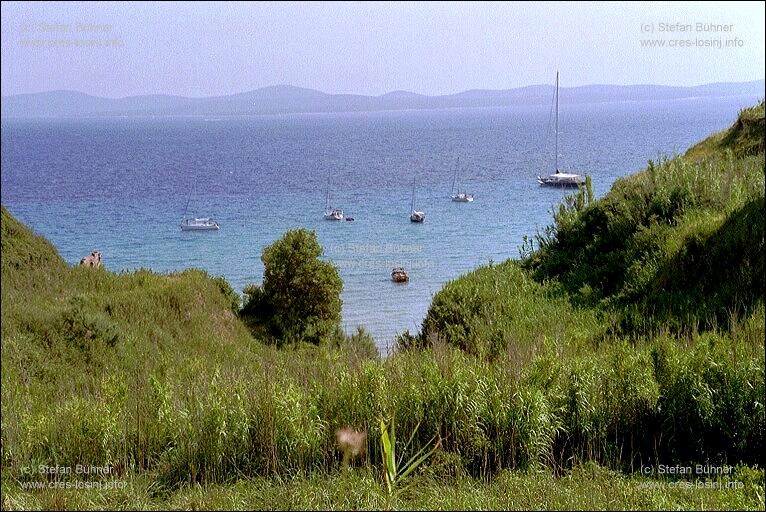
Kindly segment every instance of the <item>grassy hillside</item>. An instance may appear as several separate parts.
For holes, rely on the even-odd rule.
[[[539,280],[554,279],[561,283],[576,303],[599,307],[620,317],[618,326],[627,333],[667,327],[676,329],[709,328],[726,324],[732,316],[748,316],[764,301],[764,107],[762,102],[758,107],[744,110],[731,128],[698,144],[685,156],[650,163],[645,171],[617,181],[608,194],[593,203],[583,199],[584,194],[563,204],[555,214],[555,222],[536,238],[539,248],[524,261],[524,266]]]
[[[237,297],[223,279],[213,279],[200,270],[188,270],[177,274],[159,275],[145,270],[119,275],[100,268],[68,267],[48,241],[36,235],[16,220],[3,207],[2,212],[2,341],[13,340],[22,352],[44,349],[94,364],[114,365],[123,368],[157,364],[165,354],[180,351],[189,356],[196,355],[210,357],[226,346],[236,345],[245,346],[251,338],[236,317]],[[18,353],[9,351],[3,353],[12,359]]]
[[[517,360],[516,366],[523,367],[547,339],[562,351],[582,346],[604,330],[602,323],[593,311],[573,308],[559,284],[553,282],[537,283],[514,261],[509,260],[503,263],[479,268],[447,284],[435,295],[422,327],[422,334],[418,337],[402,336],[400,346],[428,346],[434,337],[484,359],[493,359],[510,351]]]
[[[718,154],[729,150],[737,157],[760,154],[764,153],[764,100],[758,105],[743,109],[740,113],[736,122],[729,128],[717,134],[711,136],[690,148],[686,153],[686,157],[692,159],[700,159]]]
[[[481,308],[462,325],[469,329],[453,336],[480,340],[483,332],[516,337],[530,349],[506,350],[487,362],[444,343],[441,337],[426,351],[404,351],[379,363],[352,353],[311,346],[280,350],[253,341],[231,312],[232,304],[219,283],[196,270],[165,276],[143,271],[119,275],[103,270],[67,267],[45,242],[3,213],[4,243],[30,249],[19,254],[46,255],[52,267],[22,263],[3,254],[4,270],[30,282],[53,282],[45,292],[4,286],[2,356],[2,485],[4,508],[152,508],[218,506],[270,508],[353,505],[365,508],[391,506],[377,472],[381,463],[378,418],[396,418],[399,453],[413,453],[437,435],[442,447],[418,474],[411,491],[395,500],[395,506],[476,508],[537,503],[558,507],[584,506],[693,508],[702,503],[751,508],[763,506],[763,473],[741,466],[738,474],[748,475],[748,489],[716,494],[650,489],[653,480],[599,470],[597,476],[577,469],[582,462],[593,461],[631,472],[642,463],[697,461],[759,464],[763,434],[764,352],[750,341],[760,326],[744,323],[737,333],[689,339],[691,350],[684,350],[671,338],[637,347],[619,341],[602,346],[589,334],[601,328],[594,314],[568,306],[557,286],[536,284],[512,262],[477,271],[484,284],[495,280],[495,273],[509,273],[497,290],[518,295],[511,307],[499,306],[498,314],[516,313],[504,325],[479,327],[494,307]],[[340,477],[341,457],[335,446],[334,430],[348,425],[369,431],[365,468]],[[21,486],[36,482],[104,482],[114,480],[130,484],[121,491],[26,490]],[[41,465],[72,467],[77,464],[112,468],[110,476],[39,475],[28,471]],[[507,482],[528,490],[508,502]],[[535,494],[540,486],[571,489],[571,493]],[[559,313],[564,325],[543,319]],[[410,432],[417,432],[408,451],[404,445]],[[456,490],[445,498],[445,485]],[[445,311],[460,312],[444,303]]]
[[[594,202],[587,188],[566,198],[554,214],[554,223],[536,236],[536,246],[520,263],[510,262],[478,269],[448,284],[435,296],[418,337],[402,337],[402,346],[427,346],[435,336],[477,355],[494,355],[505,350],[531,352],[542,339],[564,339],[569,350],[616,336],[641,336],[667,330],[692,333],[700,329],[726,330],[744,319],[757,323],[765,295],[764,277],[764,104],[743,110],[734,126],[697,144],[684,156],[649,163],[648,169],[617,181],[605,196]]]
[[[5,309],[11,307],[11,299],[15,297],[17,290],[27,290],[30,298],[50,290],[60,291],[62,284],[62,274],[66,272],[66,264],[51,243],[44,239],[35,235],[29,228],[12,218],[5,207],[1,207],[0,239],[2,255],[0,262],[3,285],[0,289],[2,296],[2,333],[6,332],[8,317]]]
[[[71,461],[89,459],[82,454],[90,452],[113,458],[111,421],[117,421],[112,408],[119,407],[132,411],[131,421],[148,424],[147,419],[157,415],[150,401],[155,391],[150,377],[179,371],[179,364],[206,369],[225,365],[234,358],[246,358],[251,353],[252,337],[235,316],[233,298],[227,284],[196,269],[162,276],[145,270],[120,275],[101,269],[68,266],[47,241],[31,232],[2,208],[2,458],[4,468],[16,466],[21,461]],[[150,432],[143,432],[136,448],[140,453],[152,441]],[[139,455],[133,464],[145,464]],[[90,435],[104,436],[94,441]]]
[[[553,439],[554,450],[614,465],[614,450],[647,460],[657,455],[661,460],[746,460],[746,451],[762,447],[763,400],[745,389],[763,389],[764,347],[764,153],[751,151],[764,138],[762,105],[744,110],[732,128],[696,146],[695,154],[650,163],[645,171],[617,181],[607,195],[593,202],[586,188],[567,198],[555,214],[555,223],[536,237],[538,247],[521,261],[481,268],[448,283],[434,298],[419,335],[402,337],[401,346],[428,347],[441,340],[486,360],[505,354],[509,365],[558,369],[537,382],[547,398],[562,396],[558,411],[562,432]],[[543,364],[551,349],[555,355],[551,367]],[[613,414],[617,423],[600,423]],[[729,371],[714,377],[725,366]]]

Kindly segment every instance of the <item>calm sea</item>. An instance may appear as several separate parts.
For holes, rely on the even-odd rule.
[[[2,203],[21,220],[52,241],[66,260],[73,264],[94,249],[102,251],[106,267],[115,272],[146,267],[162,273],[195,266],[224,277],[238,290],[262,279],[261,250],[290,228],[303,227],[315,230],[328,258],[338,265],[343,279],[343,323],[348,332],[363,324],[384,351],[399,331],[417,331],[434,293],[447,282],[481,264],[518,257],[521,240],[551,222],[551,210],[567,191],[539,187],[534,176],[553,172],[553,137],[549,128],[550,106],[532,107],[267,116],[2,121]],[[685,151],[692,143],[733,123],[740,108],[757,103],[758,97],[727,98],[561,106],[559,147],[561,169],[592,175],[596,195],[603,195],[616,179],[644,168],[648,160]],[[181,232],[179,225],[188,203],[188,216],[211,216],[222,226],[220,232]],[[476,194],[474,203],[453,203],[449,198],[458,156],[460,188]],[[333,206],[340,207],[354,222],[323,220],[328,185]],[[409,223],[413,177],[417,181],[415,207],[426,212],[425,224]],[[390,269],[402,265],[410,272],[409,284],[391,283]]]

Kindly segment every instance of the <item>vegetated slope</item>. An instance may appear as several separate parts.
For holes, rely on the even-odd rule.
[[[481,267],[446,284],[433,298],[419,336],[403,335],[399,341],[400,346],[430,346],[435,338],[480,357],[492,359],[509,351],[520,368],[547,339],[560,347],[581,345],[601,329],[601,324],[593,311],[574,308],[568,300],[561,286],[554,282],[538,284],[514,261],[509,260],[500,264]]]
[[[2,220],[0,230],[1,255],[0,264],[2,269],[3,291],[3,297],[12,290],[16,290],[28,287],[39,289],[44,289],[54,282],[59,282],[61,274],[65,271],[66,265],[64,261],[50,242],[36,235],[26,226],[12,218],[5,207],[0,207]]]
[[[765,130],[764,105],[763,101],[758,105],[744,109],[739,114],[737,121],[729,128],[707,138],[689,149],[685,154],[686,158],[698,159],[727,150],[732,150],[737,157],[760,154],[764,152],[764,134]]]
[[[658,264],[650,280],[641,288],[635,291],[634,303],[630,307],[631,314],[626,314],[625,323],[640,324],[647,311],[658,320],[679,328],[700,322],[704,328],[706,321],[726,326],[739,315],[749,315],[764,297],[764,197],[753,199],[727,216],[720,223],[714,223],[711,231],[703,229],[687,234],[677,251]]]
[[[743,110],[733,127],[698,144],[684,156],[650,163],[645,171],[617,181],[606,196],[592,203],[572,198],[563,203],[554,215],[555,223],[537,237],[539,248],[523,262],[538,280],[555,279],[562,283],[575,302],[601,306],[622,316],[619,326],[629,332],[667,325],[681,329],[725,325],[732,315],[747,316],[763,302],[764,290],[764,108],[762,104]]]
[[[589,187],[567,197],[554,215],[555,223],[536,237],[540,247],[521,260],[483,267],[450,282],[434,296],[419,336],[402,335],[400,347],[429,347],[435,352],[442,341],[494,364],[523,368],[531,389],[541,391],[551,409],[551,418],[560,428],[551,439],[552,458],[564,466],[572,460],[593,460],[634,470],[636,464],[685,463],[696,461],[762,462],[763,431],[764,305],[764,155],[747,153],[751,137],[734,134],[729,145],[698,159],[679,157],[650,164],[645,171],[617,181],[606,196],[593,202]],[[764,104],[744,112],[738,133],[757,131]]]
[[[71,267],[64,262],[50,243],[13,218],[6,209],[2,208],[2,355],[4,425],[29,407],[15,402],[11,389],[25,381],[36,403],[60,402],[68,397],[99,389],[106,375],[118,373],[132,376],[131,392],[137,401],[147,389],[151,372],[161,372],[183,360],[222,361],[240,352],[247,352],[251,336],[235,315],[238,298],[221,278],[209,278],[203,271],[189,270],[176,274],[160,275],[144,270],[128,273],[116,274],[102,268]]]

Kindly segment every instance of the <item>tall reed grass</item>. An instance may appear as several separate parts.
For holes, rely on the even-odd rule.
[[[423,450],[436,435],[442,439],[440,452],[455,455],[462,472],[485,479],[505,468],[564,468],[589,460],[630,471],[644,464],[706,462],[762,464],[764,371],[764,355],[742,338],[706,333],[688,340],[688,348],[668,337],[636,346],[626,342],[613,342],[589,353],[563,358],[552,344],[517,376],[508,370],[512,362],[502,357],[490,363],[453,348],[398,353],[381,362],[369,360],[355,367],[332,351],[319,348],[288,353],[262,348],[262,365],[225,366],[196,359],[177,361],[173,371],[151,373],[146,383],[128,391],[128,375],[116,370],[88,392],[58,396],[50,403],[18,379],[21,368],[5,366],[3,373],[3,465],[21,478],[20,468],[29,464],[114,466],[117,470],[154,470],[166,488],[194,482],[230,482],[242,477],[271,476],[291,477],[339,470],[342,456],[335,446],[334,431],[347,425],[367,430],[374,441],[381,433],[377,418],[395,416],[399,432],[416,432],[410,451]],[[373,440],[367,447],[367,462],[378,465],[382,460],[380,449]]]

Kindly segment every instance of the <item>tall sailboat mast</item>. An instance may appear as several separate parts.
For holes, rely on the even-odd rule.
[[[555,93],[556,101],[555,129],[555,169],[558,173],[558,121],[559,99],[559,73],[557,70],[556,87],[556,95]]]
[[[458,170],[459,168],[459,156],[458,156],[456,164],[456,166],[455,173],[453,177],[452,193],[458,193],[455,190],[456,183]]]
[[[537,180],[540,185],[567,187],[573,187],[583,185],[586,181],[586,177],[570,172],[560,172],[558,164],[558,155],[559,111],[559,72],[557,71],[556,75],[555,98],[555,144],[554,148],[555,152],[555,173],[545,176],[537,175]],[[550,127],[550,115],[549,113],[548,124],[548,130]]]
[[[416,174],[413,174],[413,184],[411,205],[410,220],[412,222],[418,223],[422,223],[425,219],[425,213],[421,211],[416,211],[414,207],[415,196],[416,186]]]
[[[331,205],[331,196],[330,192],[331,188],[331,168],[328,168],[327,185],[326,205],[326,209],[323,217],[327,220],[343,220],[344,216],[342,210],[338,208],[333,208]],[[345,219],[348,220],[354,220],[350,217]]]
[[[192,195],[196,190],[196,183],[193,183],[193,186],[187,198],[187,201],[184,213],[184,218],[185,220],[188,212],[188,206],[189,206]]]

